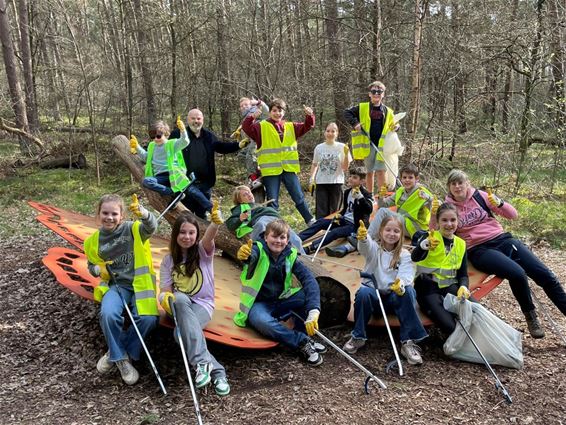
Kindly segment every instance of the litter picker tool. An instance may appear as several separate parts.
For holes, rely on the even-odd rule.
[[[189,174],[189,185],[181,192],[176,196],[166,208],[157,218],[157,222],[159,222],[161,218],[163,218],[165,214],[179,203],[185,196],[185,192],[195,179],[194,173]]]
[[[503,384],[485,357],[472,337],[469,332],[461,322],[457,316],[455,319],[457,323],[461,326],[464,331],[472,344],[482,359],[485,365],[489,371],[495,379],[495,387],[505,398],[507,403],[510,404],[512,403],[512,398]]]
[[[404,373],[403,368],[392,333],[388,320],[384,305],[380,295],[378,287],[377,282],[373,274],[361,272],[360,275],[361,278],[368,279],[373,283],[379,303],[380,307],[392,347],[397,365],[399,370],[399,375],[403,376]],[[388,369],[390,368],[388,365]]]
[[[317,335],[324,341],[333,348],[355,366],[359,369],[366,374],[366,378],[364,386],[366,394],[369,394],[369,382],[372,381],[376,382],[382,389],[387,389],[387,386],[378,378],[356,360],[319,331],[315,329],[315,334]],[[291,314],[298,318],[304,323],[304,319],[294,311],[291,311],[290,315]]]
[[[157,369],[154,363],[149,351],[139,330],[135,322],[134,318],[128,305],[119,287],[115,282],[118,293],[121,299],[128,316],[135,331],[139,339],[145,353],[149,361],[163,394],[167,396],[167,392]],[[107,263],[106,268],[114,281],[114,274],[110,270]]]
[[[177,335],[186,372],[193,400],[195,411],[197,417],[197,421],[199,425],[203,425],[203,421],[201,416],[200,409],[196,393],[193,382],[189,365],[183,342],[177,319],[176,313],[173,300],[170,297],[169,302],[170,310],[171,310],[175,326],[175,331]]]
[[[566,346],[566,338],[556,323],[551,316],[548,310],[542,303],[534,291],[531,291],[532,296],[535,301],[547,320],[551,325],[553,331],[557,337],[563,341]]]
[[[401,181],[397,175],[393,172],[391,168],[387,162],[383,157],[383,156],[378,148],[371,139],[368,133],[360,126],[360,131],[368,140],[374,147],[376,151],[381,157],[388,170],[391,174],[395,176],[396,182],[399,187],[403,186],[402,185]]]
[[[323,245],[324,241],[334,222],[334,218],[332,218],[321,240],[314,254],[311,259],[311,262],[315,262],[314,261],[318,253]]]

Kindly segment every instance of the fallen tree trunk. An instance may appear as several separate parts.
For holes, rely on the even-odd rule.
[[[38,165],[42,169],[65,168],[73,168],[82,169],[87,168],[87,164],[86,157],[82,153],[77,155],[69,156],[68,155],[46,160],[40,161]]]
[[[307,260],[299,258],[302,263],[313,273],[319,284],[321,295],[322,312],[321,317],[321,326],[329,326],[342,323],[346,320],[350,307],[350,294],[348,289],[342,284],[331,276],[329,272],[322,267]],[[144,177],[144,166],[136,155],[131,154],[128,139],[125,135],[118,135],[113,138],[111,142],[112,147],[118,158],[127,166],[134,178],[140,185]],[[223,253],[239,263],[235,256],[242,243],[225,225],[220,225],[215,241],[215,246],[223,251]],[[155,192],[142,188],[150,205],[158,211],[163,211],[167,206],[167,200]],[[180,202],[177,207],[165,214],[165,218],[172,225],[180,213],[188,210]],[[200,232],[202,235],[210,223],[194,215],[198,222]]]

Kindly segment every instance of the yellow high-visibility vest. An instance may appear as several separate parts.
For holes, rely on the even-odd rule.
[[[401,187],[395,192],[395,203],[397,206],[397,212],[405,218],[405,226],[411,237],[418,231],[427,229],[430,221],[430,210],[426,209],[426,214],[422,217],[419,218],[419,212],[427,200],[420,197],[418,193],[421,190],[431,197],[433,196],[428,189],[422,187],[418,188],[402,203],[400,203],[400,199],[405,189]]]
[[[284,125],[284,132],[283,141],[281,141],[278,133],[275,128],[271,123],[264,120],[260,122],[261,136],[261,148],[257,150],[258,165],[263,176],[281,175],[284,171],[296,173],[300,173],[299,157],[297,147],[297,141],[295,135],[294,126],[292,122],[286,122]]]
[[[354,160],[366,159],[370,153],[370,141],[369,137],[371,124],[370,111],[370,102],[363,102],[359,104],[359,119],[362,128],[368,136],[367,136],[361,131],[352,130],[351,134],[352,140],[352,153]],[[394,111],[390,108],[386,106],[386,110],[383,128],[377,147],[376,159],[383,162],[383,147],[385,136],[390,130],[394,121],[393,122]]]
[[[439,288],[443,288],[455,283],[457,283],[456,276],[458,270],[461,266],[464,255],[466,251],[466,246],[465,241],[457,236],[454,236],[454,242],[450,251],[446,254],[443,237],[439,231],[433,231],[433,237],[441,242],[438,245],[434,250],[430,250],[427,256],[424,260],[417,262],[417,275],[422,274],[431,274],[434,281],[438,284]]]

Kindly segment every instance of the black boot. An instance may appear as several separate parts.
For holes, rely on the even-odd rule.
[[[336,257],[341,258],[345,256],[351,252],[355,251],[355,247],[353,246],[348,242],[347,243],[340,245],[332,247],[327,247],[325,250],[326,254],[331,257]]]
[[[534,338],[542,338],[546,335],[540,323],[535,309],[531,310],[531,311],[524,313],[530,335]]]

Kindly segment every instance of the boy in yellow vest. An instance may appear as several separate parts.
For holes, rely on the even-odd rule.
[[[130,141],[131,154],[139,154],[141,160],[146,163],[145,170],[145,177],[142,182],[142,186],[148,189],[156,192],[164,196],[173,196],[175,204],[184,198],[184,192],[190,184],[190,180],[186,175],[186,168],[182,153],[182,150],[190,144],[186,129],[182,121],[178,116],[177,121],[177,126],[180,131],[180,138],[168,140],[170,134],[170,130],[168,125],[162,121],[158,121],[153,124],[149,131],[149,136],[154,140],[149,143],[147,153],[138,143],[136,137],[132,135]]]
[[[241,276],[242,286],[239,310],[234,317],[234,323],[243,328],[248,323],[261,334],[299,352],[310,366],[319,366],[323,360],[321,354],[327,350],[323,345],[315,342],[310,338],[318,327],[318,319],[320,312],[320,293],[318,285],[313,275],[297,258],[297,250],[289,244],[289,226],[284,220],[278,219],[268,224],[264,234],[253,245],[250,239],[247,244],[240,247],[236,257],[245,263]],[[287,317],[294,312],[305,319],[304,323],[296,318],[294,330],[280,323],[281,318]]]
[[[401,215],[404,219],[404,226],[406,234],[411,238],[417,231],[428,229],[433,201],[433,196],[431,192],[419,182],[419,173],[417,167],[412,164],[407,164],[401,168],[400,173],[402,186],[392,195],[387,198],[387,189],[385,185],[380,188],[378,203],[379,208],[372,221],[368,230],[369,234],[373,236],[376,234],[384,217],[394,214],[388,207],[397,206],[397,213]]]

